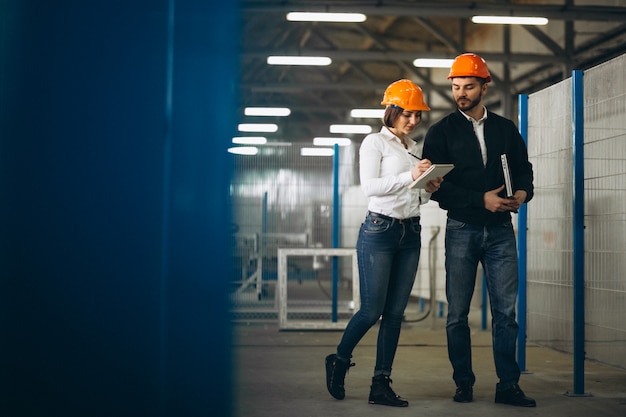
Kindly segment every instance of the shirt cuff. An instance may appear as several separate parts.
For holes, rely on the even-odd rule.
[[[401,183],[408,186],[409,185],[414,181],[412,177],[411,171],[409,171],[404,173],[403,173],[399,176]]]

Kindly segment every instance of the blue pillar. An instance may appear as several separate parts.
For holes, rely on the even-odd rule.
[[[526,371],[526,351],[527,329],[527,205],[523,204],[518,211],[518,274],[519,282],[518,305],[518,323],[519,327],[518,334],[518,343],[517,354],[518,364],[522,372]],[[528,142],[528,95],[519,95],[518,100],[518,126],[520,133],[527,145]]]
[[[332,241],[332,247],[336,249],[339,245],[339,209],[340,211],[339,196],[339,147],[336,143],[334,146],[333,167],[333,188]],[[338,318],[338,258],[334,255],[332,258],[332,313],[331,318],[332,322],[337,322]]]
[[[572,134],[573,181],[573,269],[574,323],[574,395],[584,395],[584,390],[585,330],[585,312],[584,293],[585,289],[584,262],[585,253],[584,236],[584,125],[584,109],[583,72],[577,70],[572,73],[572,124],[573,130]]]

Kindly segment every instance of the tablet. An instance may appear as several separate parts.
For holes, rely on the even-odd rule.
[[[433,164],[423,173],[407,187],[412,188],[424,188],[429,181],[438,177],[443,177],[454,168],[454,164]]]

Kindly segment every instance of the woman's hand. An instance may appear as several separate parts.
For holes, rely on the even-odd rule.
[[[428,169],[432,164],[430,160],[426,159],[421,159],[413,168],[411,172],[413,180],[417,179],[420,175]]]

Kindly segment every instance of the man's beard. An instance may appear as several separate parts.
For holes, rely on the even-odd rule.
[[[456,102],[459,109],[463,111],[469,111],[476,107],[480,102],[480,99],[475,100],[471,100],[467,98],[464,98],[466,104],[462,105],[461,105],[458,99]]]

